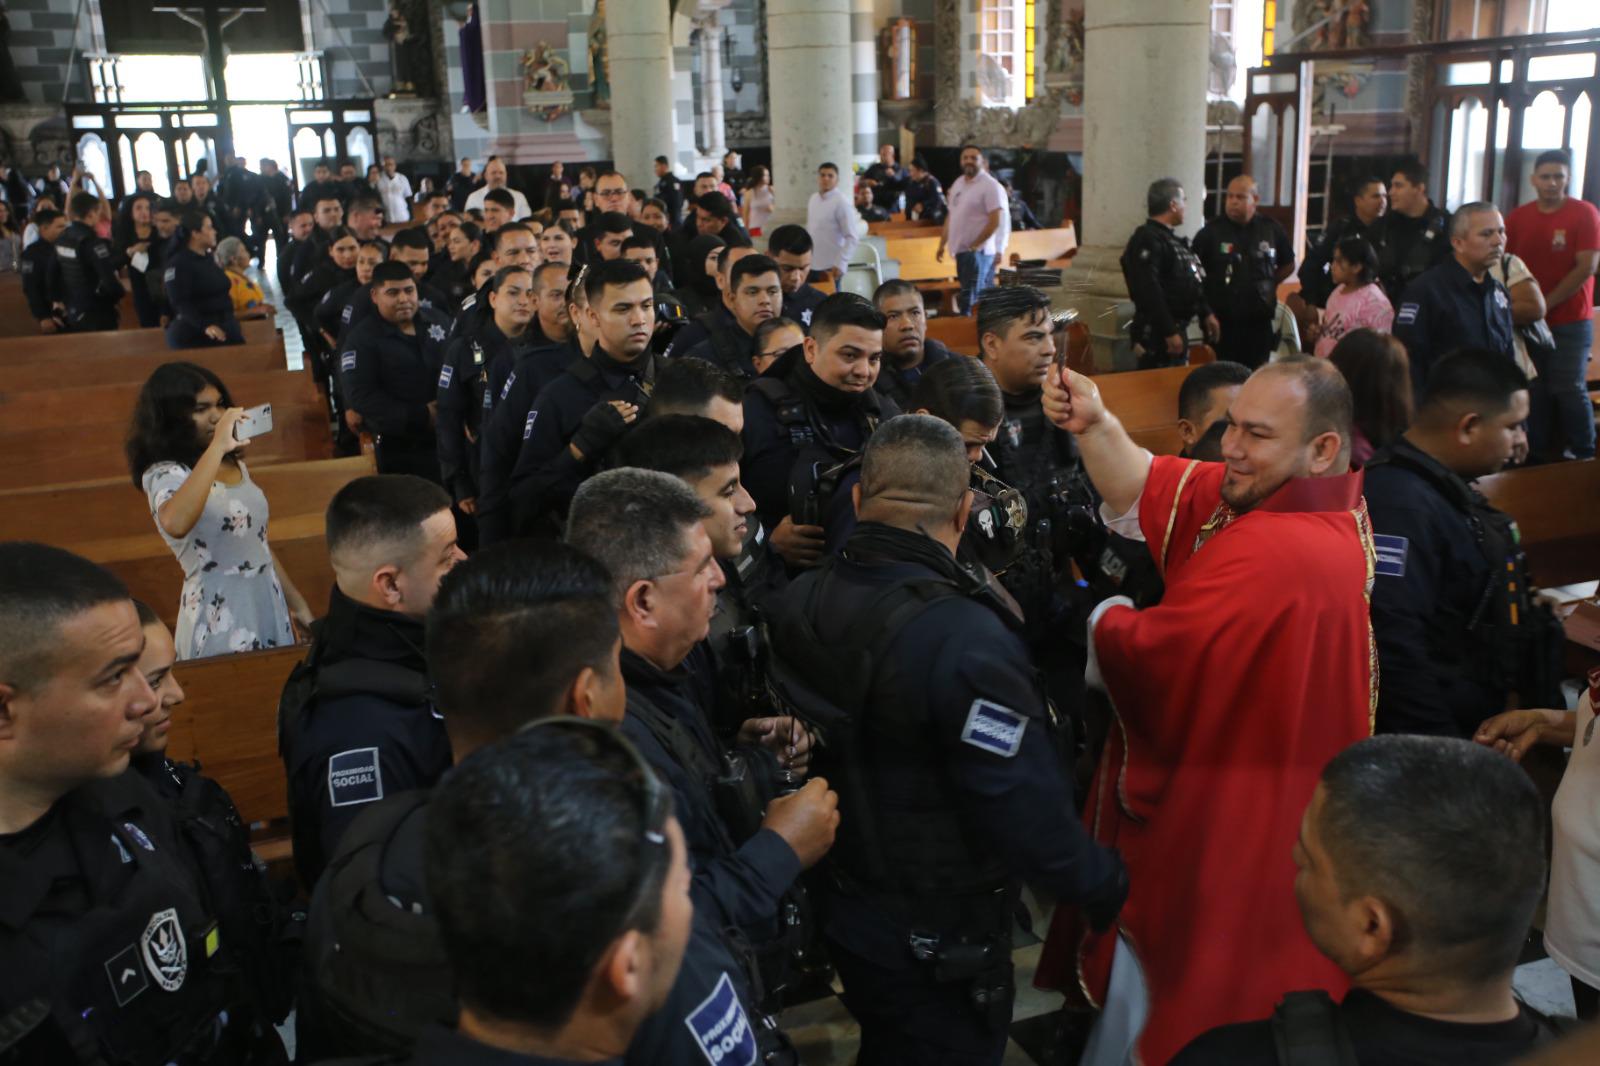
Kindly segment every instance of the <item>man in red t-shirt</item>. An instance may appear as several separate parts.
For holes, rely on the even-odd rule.
[[[1545,318],[1557,341],[1554,354],[1534,358],[1538,376],[1531,389],[1530,442],[1533,452],[1548,458],[1562,458],[1560,439],[1564,437],[1566,450],[1579,459],[1595,456],[1595,426],[1586,384],[1586,368],[1593,341],[1594,277],[1600,264],[1600,210],[1585,201],[1565,195],[1571,172],[1570,153],[1557,149],[1539,154],[1531,181],[1538,198],[1515,209],[1506,217],[1507,251],[1523,259],[1544,293],[1548,310]]]

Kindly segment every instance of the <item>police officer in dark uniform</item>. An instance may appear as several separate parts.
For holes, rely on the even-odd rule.
[[[515,531],[521,535],[555,535],[561,527],[571,495],[585,476],[598,468],[610,448],[647,405],[661,361],[649,348],[654,327],[655,296],[646,270],[637,263],[616,258],[589,269],[583,281],[588,306],[584,310],[594,337],[587,358],[572,364],[538,394],[525,419],[522,443],[512,475],[509,497]]]
[[[295,295],[293,284],[295,277],[292,271],[294,260],[302,243],[308,240],[315,225],[309,208],[296,208],[286,216],[286,238],[278,245],[274,271],[286,302]]]
[[[695,653],[708,634],[722,575],[705,521],[712,512],[680,478],[654,471],[620,467],[594,476],[573,496],[566,541],[598,559],[612,575],[623,639],[621,661],[628,701],[622,728],[671,789],[695,870],[693,892],[696,904],[758,945],[783,945],[802,919],[791,890],[797,877],[828,850],[838,824],[833,794],[819,778],[784,796],[809,759],[809,739],[789,717],[766,717],[741,723],[731,746],[718,738],[705,698],[707,673]]]
[[[880,285],[873,295],[874,306],[885,316],[884,343],[884,358],[875,387],[879,393],[889,397],[901,411],[910,411],[909,398],[925,371],[954,355],[940,341],[927,339],[927,321],[922,297],[913,283],[902,279],[892,279]]]
[[[1414,394],[1422,393],[1431,363],[1449,352],[1470,346],[1499,352],[1509,361],[1515,361],[1515,338],[1508,291],[1489,271],[1503,256],[1505,241],[1504,221],[1495,205],[1486,201],[1464,204],[1450,220],[1450,256],[1408,286],[1404,298],[1397,303],[1392,333],[1407,347]]]
[[[1255,368],[1265,363],[1278,341],[1275,323],[1278,284],[1295,271],[1294,248],[1288,234],[1277,221],[1258,212],[1259,193],[1254,179],[1242,174],[1228,183],[1222,216],[1209,221],[1194,238],[1193,251],[1204,267],[1206,300],[1219,320],[1218,358]]]
[[[717,322],[726,327],[733,327],[734,317],[730,307],[728,291],[728,277],[733,265],[741,258],[756,254],[754,249],[721,244],[716,249],[716,271],[714,276],[706,275],[706,306],[673,333],[661,353],[669,358],[683,354],[705,342],[712,335],[712,325]],[[696,301],[700,294],[696,294],[686,303],[681,297],[678,302],[687,309],[699,306]],[[719,237],[712,237],[708,240],[720,241]]]
[[[39,232],[39,238],[22,252],[19,268],[25,296],[32,318],[36,321],[40,333],[57,333],[66,328],[60,263],[56,253],[55,242],[67,228],[66,216],[59,211],[44,209],[33,217]]]
[[[780,598],[772,628],[780,687],[806,721],[826,728],[829,741],[816,755],[816,769],[840,786],[840,838],[825,867],[824,930],[848,1007],[861,1025],[861,1066],[903,1062],[1000,1063],[1007,1041],[1013,998],[1011,927],[1023,877],[1062,901],[1083,906],[1093,927],[1106,928],[1126,896],[1126,872],[1117,856],[1095,844],[1077,818],[1056,722],[1012,616],[954,556],[970,511],[969,467],[960,433],[936,417],[911,415],[888,421],[867,445],[858,493],[860,522],[843,553],[797,579]]]
[[[784,293],[782,315],[801,325],[804,331],[809,332],[813,315],[827,294],[808,284],[814,247],[810,234],[801,224],[785,224],[774,229],[768,239],[768,254],[778,265]]]
[[[124,772],[158,701],[138,665],[144,641],[138,615],[121,582],[95,565],[54,547],[17,542],[0,544],[0,699],[11,727],[0,749],[0,914],[0,1062],[31,1063],[95,1062],[261,1064],[285,1061],[277,1034],[248,1023],[247,992],[239,978],[240,950],[223,930],[168,807],[143,777]]]
[[[1356,186],[1352,202],[1353,212],[1336,219],[1328,225],[1316,246],[1308,251],[1298,273],[1301,286],[1299,293],[1290,297],[1291,305],[1298,299],[1310,307],[1323,308],[1334,288],[1329,269],[1339,242],[1358,235],[1371,241],[1371,230],[1387,210],[1388,191],[1383,179],[1373,176],[1361,180]]]
[[[729,269],[723,307],[709,313],[701,319],[708,336],[703,340],[687,348],[680,342],[673,345],[673,355],[703,359],[744,380],[752,380],[758,375],[754,362],[755,332],[761,323],[778,315],[784,301],[777,263],[765,255],[749,254],[738,259]]]
[[[272,1025],[282,1022],[292,1006],[292,984],[283,943],[289,916],[269,885],[265,869],[251,851],[249,830],[223,786],[200,773],[199,764],[175,762],[166,755],[174,708],[184,702],[185,694],[173,671],[177,654],[171,633],[152,608],[141,602],[135,602],[146,644],[138,666],[158,698],[158,706],[144,720],[143,735],[131,759],[132,769],[145,779],[169,807],[183,842],[200,872],[222,936],[237,948],[254,1012],[253,1021],[265,1041]]]
[[[107,241],[98,235],[94,227],[101,205],[100,199],[90,192],[78,192],[69,199],[67,213],[71,221],[56,242],[56,253],[60,265],[63,297],[68,329],[73,332],[107,331],[118,328],[118,303],[125,292],[117,272],[124,264]]]
[[[1515,363],[1496,352],[1463,348],[1433,364],[1412,423],[1400,439],[1369,462],[1365,489],[1377,553],[1371,612],[1382,674],[1376,724],[1379,732],[1423,733],[1471,738],[1481,723],[1502,711],[1513,694],[1524,707],[1560,706],[1559,676],[1560,627],[1534,599],[1514,520],[1489,505],[1471,482],[1500,470],[1525,440],[1524,425],[1529,405],[1527,379]]]
[[[437,381],[438,449],[441,474],[456,503],[469,513],[475,512],[478,492],[479,446],[483,429],[520,355],[538,345],[529,326],[534,317],[532,272],[525,266],[502,267],[491,279],[487,299],[491,316],[470,334],[451,340]]]
[[[451,763],[449,742],[434,706],[424,658],[423,622],[442,575],[462,559],[448,497],[438,485],[411,476],[373,475],[354,480],[335,494],[326,514],[326,539],[336,579],[327,616],[315,623],[311,650],[286,683],[280,704],[279,745],[289,784],[289,802],[295,865],[303,884],[314,884],[350,823],[370,804],[403,790],[432,785]]]
[[[1173,229],[1184,222],[1186,201],[1184,190],[1175,178],[1161,178],[1151,184],[1147,192],[1148,220],[1133,233],[1121,258],[1122,273],[1135,308],[1130,338],[1143,349],[1139,359],[1140,369],[1182,364],[1187,358],[1187,327],[1192,319],[1200,318],[1207,340],[1216,340],[1220,327],[1206,299],[1203,268],[1187,242]]]
[[[1451,215],[1432,203],[1428,193],[1429,170],[1418,162],[1398,168],[1390,182],[1388,211],[1371,226],[1368,236],[1378,253],[1380,265],[1379,277],[1391,302],[1399,308],[1409,285],[1425,272],[1447,260],[1451,252],[1449,232]]]
[[[416,284],[411,270],[402,263],[385,262],[374,269],[371,293],[376,314],[351,331],[340,354],[339,375],[349,409],[358,413],[365,427],[377,436],[377,465],[381,473],[411,473],[441,483],[435,428],[437,417],[437,386],[450,321],[437,311],[423,311],[417,306]]]
[[[312,211],[314,225],[303,241],[293,250],[290,271],[292,277],[300,279],[310,270],[319,256],[336,237],[338,233],[351,231],[343,229],[345,214],[342,200],[331,187],[319,187],[313,194],[312,200],[302,196],[301,205]]]
[[[357,322],[357,310],[359,302],[362,319],[371,315],[370,289],[373,272],[379,264],[387,261],[387,252],[381,241],[368,241],[358,247],[353,276],[346,277],[322,294],[311,315],[324,344],[332,350],[341,350],[340,342],[348,336],[349,331]],[[324,276],[331,277],[325,270]]]
[[[812,564],[825,547],[827,532],[849,520],[849,491],[838,491],[843,478],[878,424],[900,412],[892,400],[873,390],[882,359],[884,316],[862,297],[838,292],[819,305],[803,348],[783,354],[750,387],[745,400],[743,483],[756,501],[758,515],[791,568]]]
[[[448,318],[454,317],[454,310],[445,294],[425,280],[429,248],[428,238],[419,226],[398,231],[391,242],[376,240],[363,244],[364,248],[370,245],[384,252],[383,260],[403,263],[409,267],[416,282],[418,310],[439,312]],[[329,299],[339,302],[338,329],[334,332],[337,340],[342,341],[349,331],[373,313],[369,285],[347,284],[330,292]]]
[[[197,211],[185,212],[176,236],[179,245],[167,262],[163,278],[167,301],[173,314],[166,330],[168,347],[179,349],[243,343],[241,327],[234,313],[229,278],[212,256],[218,237],[212,217]]]

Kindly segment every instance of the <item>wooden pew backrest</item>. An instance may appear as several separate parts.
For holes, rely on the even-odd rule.
[[[164,355],[163,361],[193,361],[219,370],[228,364],[227,356],[230,351],[237,351],[240,346],[221,346],[208,348],[175,350],[168,347],[163,329],[154,328],[84,333],[60,334],[46,336],[34,334],[22,339],[0,339],[0,368],[35,363],[66,365],[79,358],[97,358],[105,356]],[[280,340],[274,322],[264,318],[241,322],[245,346],[270,345]],[[0,369],[0,383],[6,379]],[[220,360],[215,363],[210,361],[213,356]]]
[[[1556,587],[1600,578],[1600,460],[1583,460],[1507,471],[1477,480],[1477,486],[1492,505],[1516,518],[1533,581],[1542,587]]]

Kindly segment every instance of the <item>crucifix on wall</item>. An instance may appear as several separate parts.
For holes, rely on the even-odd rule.
[[[203,60],[210,89],[210,97],[217,110],[217,149],[219,156],[232,155],[234,150],[231,120],[224,74],[225,66],[223,34],[227,27],[246,14],[263,13],[267,10],[265,4],[238,0],[187,0],[182,5],[157,6],[152,9],[157,14],[170,14],[200,29],[203,41]]]

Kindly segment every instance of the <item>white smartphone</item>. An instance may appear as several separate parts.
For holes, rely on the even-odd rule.
[[[243,442],[270,431],[273,427],[272,408],[270,403],[247,409],[239,420],[235,424],[234,434],[236,440]]]

